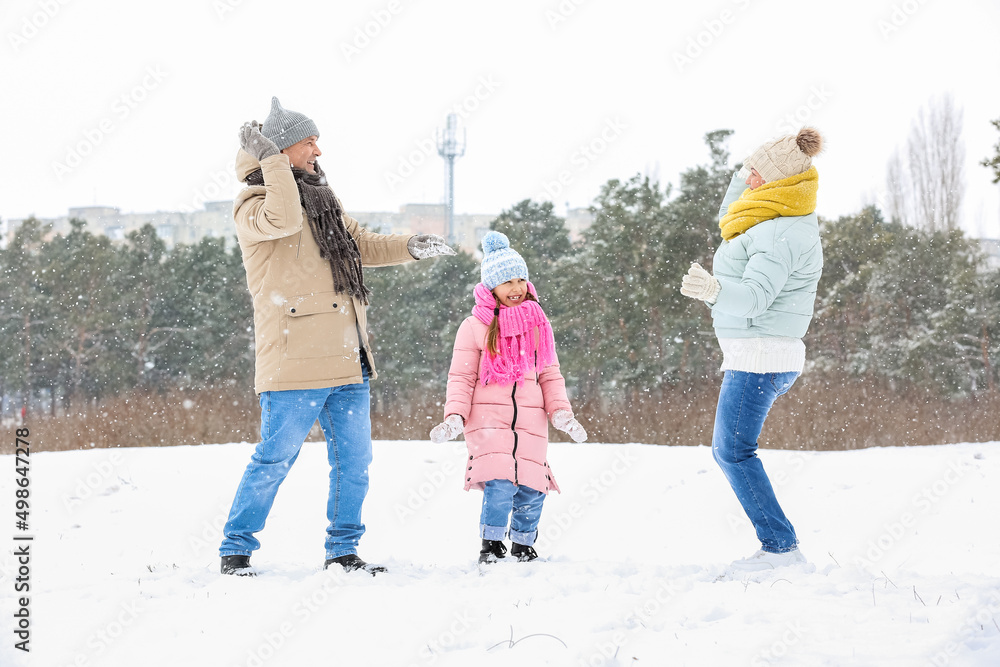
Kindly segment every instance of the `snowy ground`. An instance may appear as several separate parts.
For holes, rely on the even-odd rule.
[[[254,562],[262,574],[253,580],[218,575],[220,529],[253,444],[32,454],[31,658],[12,648],[16,639],[8,626],[16,608],[13,527],[14,457],[0,455],[0,506],[11,519],[2,564],[0,665],[133,667],[157,665],[268,666],[333,665],[413,666],[476,665],[658,666],[813,665],[1000,665],[1000,483],[1000,443],[838,452],[761,452],[781,499],[798,531],[809,566],[750,579],[725,577],[727,562],[757,550],[753,532],[706,447],[676,448],[641,445],[553,444],[550,459],[565,493],[547,499],[538,550],[546,560],[527,564],[501,562],[481,576],[475,565],[480,494],[461,491],[463,443],[376,442],[361,555],[392,570],[378,577],[322,571],[327,469],[323,444],[308,443],[279,495]]]

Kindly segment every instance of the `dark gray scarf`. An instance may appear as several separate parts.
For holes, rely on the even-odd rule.
[[[358,299],[367,305],[370,291],[364,284],[361,256],[356,242],[347,231],[344,222],[342,208],[318,163],[315,163],[316,174],[293,166],[292,170],[300,195],[300,201],[311,228],[313,236],[319,248],[321,257],[329,262],[333,278],[334,290]],[[262,172],[259,168],[244,179],[248,185],[264,185]]]

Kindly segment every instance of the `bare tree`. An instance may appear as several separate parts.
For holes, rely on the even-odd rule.
[[[908,225],[932,231],[944,231],[958,228],[965,188],[964,171],[965,150],[962,140],[962,111],[956,107],[950,93],[931,99],[918,113],[912,125],[905,151],[895,152],[887,167],[887,205],[889,215]]]
[[[913,186],[909,178],[909,173],[898,149],[893,152],[887,167],[887,190],[885,200],[888,215],[890,219],[906,222],[913,220],[914,216],[914,205]]]

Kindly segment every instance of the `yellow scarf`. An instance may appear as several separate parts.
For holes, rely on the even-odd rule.
[[[799,216],[815,212],[818,187],[818,172],[814,166],[803,173],[783,179],[766,183],[753,190],[746,189],[739,198],[728,207],[728,211],[720,220],[720,226],[723,238],[727,241],[743,233],[758,223],[781,216]]]

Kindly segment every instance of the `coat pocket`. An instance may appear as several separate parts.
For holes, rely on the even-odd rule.
[[[359,345],[356,314],[351,298],[331,292],[290,298],[284,305],[285,316],[284,357],[291,359],[302,359],[328,357],[347,357],[356,355]]]

